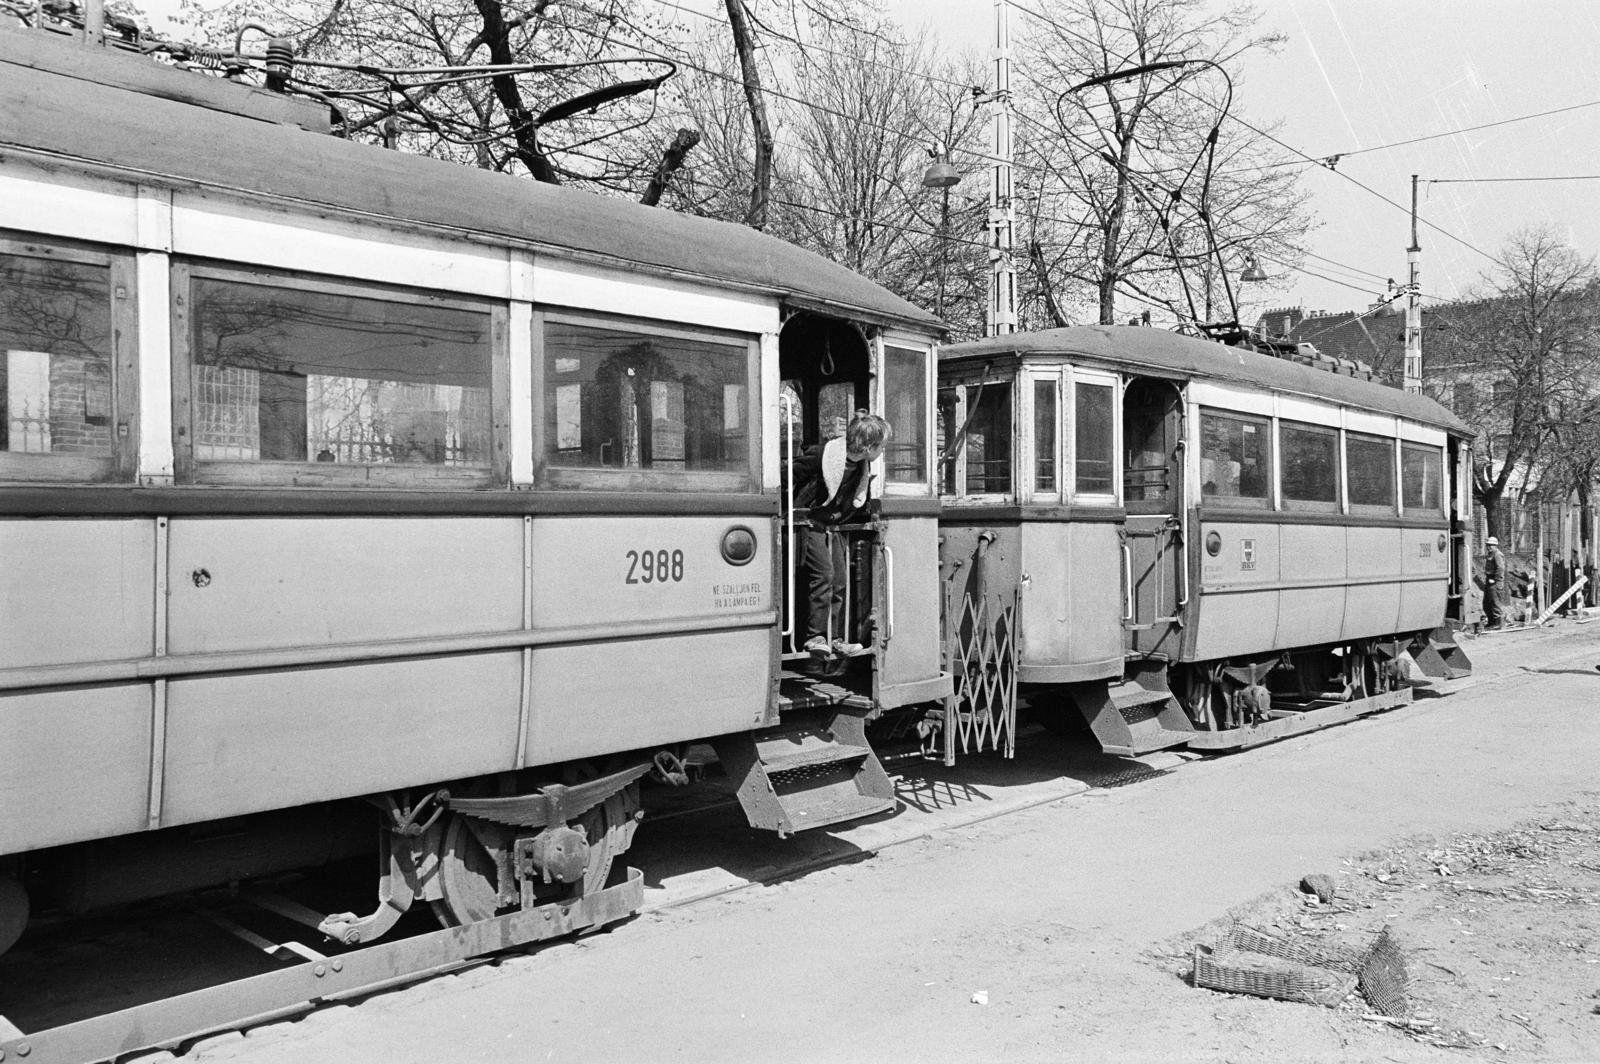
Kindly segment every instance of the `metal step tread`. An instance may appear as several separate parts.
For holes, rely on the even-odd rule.
[[[870,699],[859,695],[847,688],[784,670],[780,675],[778,706],[780,714],[794,710],[842,705],[865,709],[872,708]]]
[[[786,809],[795,830],[803,830],[859,818],[890,810],[897,804],[894,797],[878,797],[862,794],[853,782],[842,782],[820,791],[833,793],[820,793],[818,788],[790,795],[779,795],[778,800]]]
[[[782,737],[757,741],[758,758],[768,774],[790,771],[830,763],[860,761],[872,751],[867,747],[842,744],[812,734],[802,736],[798,742]]]
[[[1103,751],[1114,756],[1132,757],[1167,749],[1186,744],[1194,738],[1194,732],[1172,731],[1163,729],[1152,733],[1141,731],[1134,735],[1136,742],[1129,746],[1111,746],[1102,744]]]
[[[1108,693],[1114,705],[1121,709],[1156,702],[1165,701],[1172,697],[1169,691],[1149,689],[1133,681],[1125,681],[1108,688]]]

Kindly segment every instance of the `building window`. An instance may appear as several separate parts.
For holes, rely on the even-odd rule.
[[[1204,411],[1201,417],[1201,468],[1202,494],[1206,502],[1261,506],[1269,504],[1270,464],[1270,426],[1266,419]]]
[[[132,304],[131,288],[125,262],[106,254],[0,241],[0,404],[0,477],[12,480],[102,480],[116,475],[119,453],[132,445],[118,430],[127,401],[118,397],[120,381],[115,358],[115,336],[120,329],[131,340],[131,322],[117,320]],[[122,300],[114,299],[119,283],[123,287]]]
[[[1338,431],[1334,429],[1285,421],[1280,423],[1282,496],[1286,505],[1310,509],[1336,509],[1339,499]]]
[[[1059,491],[1057,479],[1057,449],[1059,418],[1058,401],[1058,383],[1054,380],[1035,380],[1033,407],[1035,468],[1034,489],[1037,493],[1049,494]]]
[[[1075,489],[1077,494],[1112,494],[1114,490],[1114,387],[1080,381],[1075,383],[1074,456]]]
[[[1368,506],[1393,510],[1395,498],[1395,448],[1393,440],[1355,433],[1348,433],[1346,445],[1349,500],[1353,507]]]
[[[394,485],[413,480],[488,479],[491,450],[490,369],[494,320],[491,311],[345,285],[281,282],[204,273],[191,277],[189,340],[192,460],[197,478],[299,484]],[[290,467],[316,466],[316,476]]]
[[[927,484],[927,429],[928,353],[923,350],[886,346],[884,350],[885,372],[885,415],[892,426],[892,434],[885,451],[886,477],[889,482],[923,485]]]
[[[685,334],[643,326],[579,322],[549,317],[544,322],[543,448],[548,482],[555,486],[636,487],[628,478],[571,476],[565,470],[668,473],[655,487],[747,490],[750,482],[749,386],[753,345],[743,338]],[[824,437],[850,414],[850,394],[818,397]],[[712,475],[712,481],[695,481],[701,475]]]
[[[1402,445],[1401,463],[1402,501],[1406,510],[1426,510],[1442,512],[1442,457],[1438,448],[1406,443]]]

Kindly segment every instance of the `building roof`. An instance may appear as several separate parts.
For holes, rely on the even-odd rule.
[[[1221,380],[1267,391],[1303,396],[1397,416],[1469,436],[1473,431],[1445,407],[1427,396],[1406,393],[1399,389],[1249,350],[1148,327],[1094,325],[1021,333],[942,347],[941,363],[960,361],[977,362],[998,357],[1063,356],[1126,367],[1141,368],[1187,379]]]
[[[301,129],[104,83],[93,77],[82,48],[37,35],[6,31],[0,38],[0,155],[83,162],[139,178],[140,183],[174,187],[197,186],[468,234],[606,263],[634,266],[771,293],[795,305],[930,332],[943,331],[938,318],[839,264],[747,227],[308,132]]]

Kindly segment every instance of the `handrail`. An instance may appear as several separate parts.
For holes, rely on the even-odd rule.
[[[1125,611],[1122,619],[1123,623],[1131,623],[1134,619],[1134,596],[1132,574],[1133,565],[1131,548],[1124,535],[1121,544],[1123,559],[1123,575],[1125,606]]]
[[[886,543],[880,544],[885,560],[885,582],[886,616],[885,636],[883,641],[886,645],[893,638],[894,626],[894,558],[892,548]]]
[[[780,393],[779,402],[786,447],[785,504],[784,509],[788,548],[785,566],[787,617],[787,622],[780,637],[787,640],[789,651],[796,652],[795,641],[799,604],[795,597],[796,591],[796,554],[799,549],[795,536],[794,511],[794,484],[793,461],[794,457],[793,422],[794,398]]]

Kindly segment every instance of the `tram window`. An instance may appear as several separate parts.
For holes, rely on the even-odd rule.
[[[891,483],[927,484],[927,417],[928,357],[925,351],[886,346],[884,350],[885,362],[885,414],[892,427],[892,435],[885,452],[886,476]]]
[[[1007,494],[1012,490],[1011,475],[1012,420],[1011,415],[1011,382],[967,386],[968,419],[964,448],[966,463],[966,494]]]
[[[1334,429],[1285,421],[1280,424],[1282,495],[1286,506],[1302,509],[1337,509],[1339,487],[1338,432]]]
[[[1269,502],[1270,424],[1264,419],[1205,411],[1201,417],[1201,466],[1202,494],[1206,502],[1264,507]]]
[[[677,474],[738,473],[740,482],[710,486],[742,488],[748,485],[750,455],[748,396],[751,350],[749,342],[643,328],[601,326],[548,318],[544,326],[544,457],[551,469],[645,471]],[[557,475],[547,479],[576,487],[580,481]],[[582,480],[582,485],[609,485],[611,481]],[[690,487],[688,483],[666,482],[661,486]]]
[[[113,320],[117,312],[113,299],[115,262],[108,256],[0,242],[0,399],[4,404],[4,417],[0,421],[0,476],[5,479],[96,480],[114,476],[119,442],[117,426],[122,419],[113,347],[114,331],[128,326]]]
[[[1439,448],[1410,444],[1402,444],[1402,499],[1406,510],[1442,510],[1442,460]]]
[[[1076,493],[1081,494],[1113,494],[1114,448],[1114,415],[1113,388],[1108,385],[1091,384],[1079,381],[1075,385],[1075,459]]]
[[[1053,493],[1058,491],[1057,476],[1057,443],[1059,419],[1057,382],[1053,380],[1035,380],[1034,385],[1034,445],[1035,462],[1034,491],[1041,493]]]
[[[1351,506],[1372,506],[1393,510],[1395,498],[1395,450],[1393,440],[1350,432],[1346,442],[1348,488]]]
[[[956,491],[957,454],[952,447],[960,433],[961,425],[958,419],[957,391],[953,388],[944,388],[937,393],[937,406],[936,445],[939,458],[939,491],[943,494],[954,495]]]
[[[228,463],[257,463],[253,480],[305,484],[399,483],[419,477],[438,480],[428,469],[482,479],[490,465],[490,407],[491,313],[414,296],[401,297],[345,286],[293,287],[199,274],[192,279],[190,337],[193,458],[199,478],[232,478]],[[314,463],[325,474],[314,479],[293,470],[272,471],[271,463]]]

